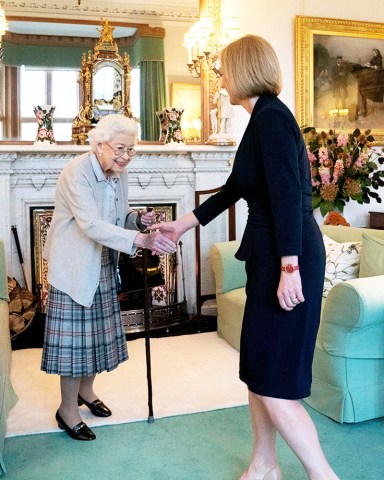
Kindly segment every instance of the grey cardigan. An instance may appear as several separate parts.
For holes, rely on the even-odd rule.
[[[104,174],[96,175],[91,161],[96,158],[93,153],[89,152],[74,158],[64,168],[59,176],[56,188],[55,199],[55,208],[48,234],[43,256],[48,262],[48,283],[68,295],[76,302],[86,307],[91,306],[99,282],[101,266],[101,255],[103,245],[115,250],[115,265],[118,260],[118,252],[133,253],[134,249],[133,242],[139,230],[136,223],[137,215],[128,205],[128,183],[127,170],[122,173],[116,187],[117,226],[103,220],[105,180]]]

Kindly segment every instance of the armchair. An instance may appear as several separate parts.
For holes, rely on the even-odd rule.
[[[13,389],[10,379],[11,355],[11,346],[9,324],[8,293],[6,267],[5,262],[4,243],[0,239],[0,477],[6,470],[3,459],[4,440],[6,431],[6,425],[8,413],[16,403],[17,397]]]
[[[346,422],[355,423],[384,415],[384,274],[374,277],[358,278],[341,283],[332,288],[327,298],[323,300],[320,327],[314,352],[312,394],[304,401],[316,410],[341,423]],[[210,259],[215,276],[218,317],[218,334],[227,340],[234,348],[239,349],[241,327],[245,301],[245,288],[246,278],[244,264],[233,257],[240,243],[238,241],[217,243],[211,246]],[[360,228],[322,225],[321,229],[324,234],[338,242],[360,241],[363,232],[384,240],[384,231]]]

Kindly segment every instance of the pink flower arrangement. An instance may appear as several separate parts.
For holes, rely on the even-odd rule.
[[[384,158],[372,150],[374,139],[370,134],[370,129],[361,134],[359,128],[350,134],[343,132],[337,135],[334,131],[317,133],[313,127],[306,127],[303,131],[307,144],[307,151],[310,164],[312,187],[312,202],[313,208],[319,208],[323,217],[329,212],[335,210],[342,212],[347,201],[354,200],[360,204],[369,203],[372,197],[381,204],[380,195],[375,191],[384,186],[384,172],[375,161],[382,165],[384,164]]]

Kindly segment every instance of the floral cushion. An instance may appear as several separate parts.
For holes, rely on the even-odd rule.
[[[362,248],[362,242],[351,242],[339,243],[324,235],[323,234],[323,239],[326,252],[326,265],[324,282],[323,297],[327,297],[332,287],[344,281],[359,277],[359,271],[360,259]]]

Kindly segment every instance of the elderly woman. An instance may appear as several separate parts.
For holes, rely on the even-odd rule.
[[[126,341],[122,326],[118,298],[117,264],[119,251],[132,254],[138,246],[150,249],[154,253],[168,254],[175,251],[175,244],[160,233],[150,234],[140,232],[154,222],[154,212],[145,212],[140,216],[128,206],[128,180],[126,168],[135,153],[134,145],[137,137],[137,127],[134,121],[122,115],[109,115],[102,118],[89,134],[91,151],[74,158],[64,168],[58,178],[55,199],[55,209],[43,256],[48,262],[48,274],[49,292],[46,314],[45,336],[41,369],[48,373],[60,375],[61,403],[56,413],[57,424],[75,440],[92,440],[96,438],[93,432],[81,419],[78,406],[85,404],[95,416],[106,417],[111,415],[110,409],[99,399],[93,388],[96,373],[111,371],[128,358]]]
[[[248,222],[236,257],[244,262],[247,275],[247,296],[242,327],[240,351],[240,379],[248,385],[250,411],[254,443],[250,463],[240,480],[282,480],[282,473],[277,463],[276,438],[278,432],[302,463],[310,480],[338,480],[323,454],[313,422],[299,400],[310,395],[312,361],[316,336],[319,325],[325,263],[325,253],[321,233],[312,213],[310,167],[301,131],[292,113],[278,98],[281,88],[281,71],[277,57],[271,45],[261,37],[248,35],[228,45],[221,51],[222,86],[227,90],[232,104],[242,106],[249,115],[249,122],[237,151],[231,175],[219,193],[211,197],[193,211],[173,222],[155,225],[175,242],[187,230],[200,224],[204,226],[242,197],[248,203]]]

